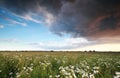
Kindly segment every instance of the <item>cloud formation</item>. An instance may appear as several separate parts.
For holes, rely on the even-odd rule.
[[[1,0],[0,2],[0,6],[3,7],[7,8],[10,11],[22,17],[26,16],[25,18],[32,21],[39,23],[43,19],[42,22],[46,23],[49,27],[52,32],[57,34],[60,35],[67,33],[65,34],[70,34],[75,37],[84,37],[92,39],[97,38],[109,37],[113,36],[115,37],[120,35],[119,32],[120,34],[120,0]],[[27,14],[32,13],[39,16],[43,16],[41,19],[36,18],[32,17],[35,15],[29,15]],[[42,18],[44,17],[44,19]]]
[[[119,20],[120,14],[119,7],[120,1],[116,0],[85,0],[77,0],[73,3],[69,3],[71,2],[64,3],[58,16],[59,16],[58,19],[59,22],[53,27],[53,30],[57,30],[54,32],[61,33],[69,33],[74,35],[72,36],[76,36],[93,37],[97,37],[112,36],[119,36],[119,33],[118,33],[120,29],[119,23],[120,19]],[[57,26],[58,25],[60,26]]]
[[[82,38],[65,38],[62,40],[58,42],[59,41],[53,41],[55,40],[50,41],[46,41],[34,42],[35,41],[32,42],[19,40],[14,38],[15,39],[0,39],[0,44],[1,42],[0,46],[0,50],[35,50],[35,51],[39,50],[37,51],[42,50],[49,50],[47,51],[54,50],[59,50],[57,51],[62,50],[70,50],[86,46],[86,45],[90,45],[92,43],[90,42],[86,39],[81,37]]]
[[[87,40],[88,39],[82,38],[66,38],[64,39],[62,40],[64,41],[58,41],[60,42],[54,41],[43,42],[31,43],[27,44],[29,45],[37,48],[41,48],[47,50],[69,50],[82,47],[87,46],[85,45],[89,45],[92,43]]]

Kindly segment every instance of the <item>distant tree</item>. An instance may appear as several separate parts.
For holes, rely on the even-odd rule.
[[[90,49],[89,52],[92,52]]]
[[[86,50],[83,52],[88,52]]]
[[[54,52],[52,49],[50,52]]]
[[[93,52],[96,52],[94,49]]]

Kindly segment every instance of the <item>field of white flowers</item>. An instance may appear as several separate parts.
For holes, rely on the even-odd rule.
[[[1,52],[0,55],[0,78],[120,78],[120,53],[78,53],[70,52],[72,53],[66,52],[58,52],[60,53],[54,52],[50,53],[48,52],[44,53],[46,52],[41,53],[39,52],[33,53],[35,52]]]

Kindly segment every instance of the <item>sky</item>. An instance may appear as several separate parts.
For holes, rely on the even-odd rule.
[[[83,50],[81,51],[87,50],[108,51],[120,51],[120,0],[0,0],[0,50],[52,50],[63,50],[76,51]]]

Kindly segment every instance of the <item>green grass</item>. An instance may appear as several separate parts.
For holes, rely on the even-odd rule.
[[[0,52],[0,78],[114,78],[114,76],[118,77],[120,72],[120,53],[92,53],[74,52]],[[118,74],[115,73],[118,72]]]

